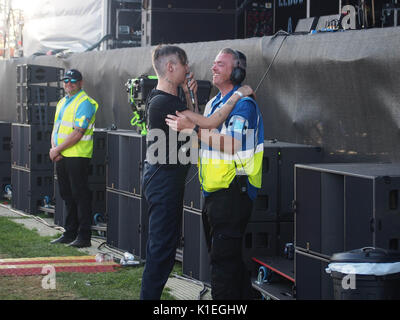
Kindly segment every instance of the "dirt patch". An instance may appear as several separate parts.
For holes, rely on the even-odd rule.
[[[57,286],[57,281],[56,284],[56,289],[44,289],[42,286],[42,282],[44,275],[38,276],[0,276],[0,300],[67,300],[80,299],[75,295],[66,291],[61,287]]]

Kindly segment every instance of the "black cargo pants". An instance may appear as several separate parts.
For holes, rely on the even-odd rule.
[[[211,278],[212,296],[214,300],[226,300],[251,299],[251,283],[250,274],[243,261],[242,254],[242,243],[245,230],[251,215],[253,203],[246,193],[241,193],[236,179],[234,179],[229,188],[220,190],[212,193],[205,198],[205,204],[202,215],[205,235],[209,251],[211,268]]]

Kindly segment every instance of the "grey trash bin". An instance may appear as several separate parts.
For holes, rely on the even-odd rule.
[[[400,299],[400,251],[388,250],[370,247],[363,248],[340,253],[333,254],[331,258],[326,272],[331,274],[333,280],[334,296],[335,300],[395,300]]]

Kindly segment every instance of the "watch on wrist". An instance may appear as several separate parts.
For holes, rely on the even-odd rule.
[[[199,130],[199,126],[197,125],[196,124],[193,130],[198,134]]]

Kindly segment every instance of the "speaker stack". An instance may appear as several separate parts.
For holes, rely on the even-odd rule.
[[[2,198],[7,192],[8,187],[6,186],[11,186],[11,123],[2,121],[0,121],[0,198]]]
[[[203,201],[204,201],[202,192],[200,188],[200,184],[198,174],[198,168],[197,164],[192,164],[188,172],[185,185],[183,219],[183,255],[182,264],[183,274],[192,278],[208,283],[210,283],[210,276],[209,259],[207,246],[204,233],[202,218]]]
[[[148,229],[148,215],[146,202],[143,196],[141,182],[142,170],[146,153],[146,137],[139,134],[131,130],[115,130],[107,132],[106,200],[107,222],[107,244],[119,249],[130,252],[139,257],[145,260]]]
[[[183,223],[182,234],[183,238],[182,245],[182,250],[183,254],[182,261],[182,271],[184,275],[201,281],[206,283],[210,283],[210,266],[207,246],[205,238],[202,220],[202,212],[204,200],[200,185],[198,173],[198,163],[191,164],[186,177],[183,204]],[[209,81],[198,81],[199,86],[198,95],[198,99],[199,105],[203,106],[208,102],[212,86]],[[189,159],[193,158],[188,154]],[[197,156],[194,158],[197,160]]]
[[[45,197],[53,198],[53,165],[49,158],[48,153],[51,147],[51,134],[57,101],[64,95],[60,83],[64,70],[61,68],[26,64],[17,66],[17,123],[12,123],[11,128],[11,170],[12,200],[11,204],[13,208],[32,214],[36,213],[38,207],[42,205]]]
[[[400,170],[400,164],[349,163],[335,164],[296,165],[295,172],[296,176],[295,191],[296,204],[295,231],[296,238],[295,270],[297,299],[333,299],[332,281],[325,271],[330,257],[333,253],[368,247],[377,247],[385,249],[399,250],[400,240],[400,212],[399,208]]]
[[[65,95],[60,80],[65,71],[61,68],[26,64],[17,66],[17,122],[33,125],[40,125],[44,128],[53,123],[57,102]]]
[[[192,42],[211,41],[233,39],[237,39],[237,0],[222,0],[218,1],[212,0],[193,1],[177,0],[147,0],[143,1],[142,20],[142,36],[141,40],[142,46],[149,46],[164,43],[179,43]]]
[[[293,248],[294,234],[294,214],[292,205],[294,197],[294,167],[296,163],[313,163],[322,161],[322,151],[320,147],[269,140],[264,142],[263,168],[262,175],[262,186],[253,205],[253,211],[245,233],[243,244],[243,254],[245,262],[251,271],[262,269],[265,280],[261,281],[253,280],[253,287],[264,295],[274,299],[293,299],[294,277],[294,269],[293,256],[290,252],[290,248]]]
[[[94,129],[93,138],[93,153],[91,161],[90,160],[88,182],[91,193],[92,205],[92,217],[100,216],[98,222],[104,222],[107,220],[106,211],[106,153],[107,133],[107,129]],[[57,175],[54,169],[54,191],[55,203],[54,224],[64,227],[67,212],[64,202],[60,195]],[[94,219],[92,222],[95,223]]]
[[[262,186],[253,205],[253,211],[245,234],[244,249],[244,257],[249,261],[252,257],[269,256],[283,256],[286,243],[293,242],[294,224],[294,215],[292,207],[292,203],[294,198],[294,167],[295,163],[308,163],[321,162],[322,158],[321,148],[313,146],[289,143],[272,140],[268,141],[264,141],[264,152],[262,178]]]

